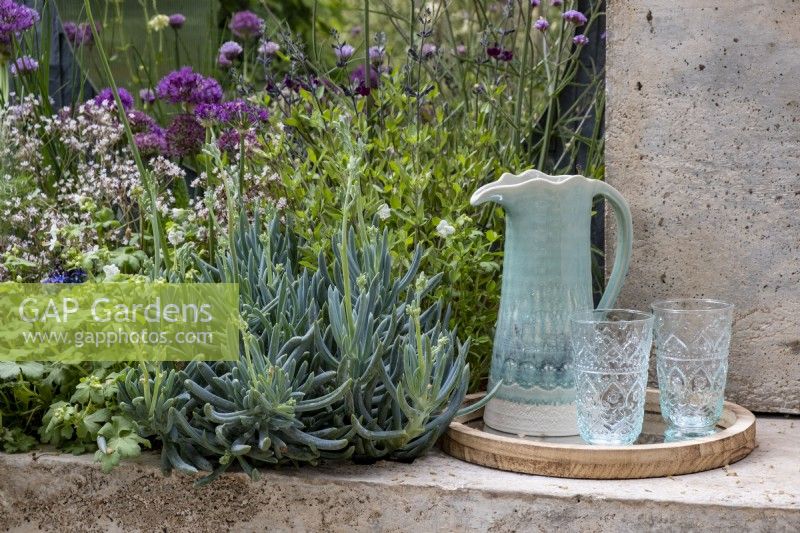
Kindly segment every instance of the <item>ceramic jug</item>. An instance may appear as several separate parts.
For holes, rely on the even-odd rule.
[[[500,387],[484,409],[484,423],[497,431],[520,435],[548,437],[577,435],[574,380],[569,341],[570,314],[593,308],[590,231],[593,197],[603,195],[613,208],[617,224],[616,252],[612,271],[598,308],[612,307],[628,269],[632,240],[632,225],[629,207],[619,192],[607,183],[577,175],[550,176],[535,170],[529,170],[517,175],[505,173],[500,179],[477,190],[470,199],[473,206],[492,201],[503,205],[506,222],[504,258],[500,309],[495,333],[489,383],[489,391],[502,380]]]

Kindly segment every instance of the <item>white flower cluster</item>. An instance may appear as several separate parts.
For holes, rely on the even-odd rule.
[[[38,102],[31,96],[17,105],[9,106],[0,114],[0,258],[12,256],[17,260],[33,265],[38,273],[50,271],[66,250],[79,254],[95,251],[100,246],[111,248],[128,244],[132,224],[137,222],[142,208],[143,190],[140,176],[113,107],[87,102],[75,109],[64,108],[50,117],[37,113]],[[176,165],[160,156],[151,160],[153,178],[159,185],[158,209],[165,213],[174,203],[168,185],[175,180],[184,179],[184,172]],[[95,219],[97,211],[110,209],[113,217],[121,222],[118,228],[108,227],[99,235]],[[0,271],[0,281],[7,272]]]

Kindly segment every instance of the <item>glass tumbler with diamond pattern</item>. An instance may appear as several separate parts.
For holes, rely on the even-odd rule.
[[[582,439],[589,444],[604,445],[629,445],[636,440],[641,432],[643,424],[649,355],[651,350],[653,318],[651,314],[633,310],[608,309],[577,313],[571,317],[571,344],[575,374],[578,430]]]
[[[699,436],[712,432],[721,415],[722,411],[727,373],[733,311],[733,305],[722,301],[706,299],[672,299],[653,303],[651,307],[655,316],[654,331],[661,412],[671,431],[688,436]]]

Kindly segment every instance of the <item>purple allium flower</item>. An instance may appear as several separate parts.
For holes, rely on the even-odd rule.
[[[40,19],[39,15],[37,11],[26,6],[18,4],[12,0],[0,0],[0,45],[6,48],[10,45],[14,37],[18,36],[23,32],[34,26]]]
[[[258,48],[258,53],[263,56],[272,56],[276,54],[280,49],[280,45],[273,41],[265,41],[260,44]]]
[[[570,10],[563,13],[562,17],[564,20],[573,24],[576,26],[581,26],[587,23],[588,20],[584,14],[578,11],[574,10]]]
[[[384,59],[385,53],[385,48],[382,46],[373,46],[369,48],[369,58],[371,63],[376,66],[381,65]]]
[[[110,88],[102,89],[94,99],[94,103],[99,106],[106,105],[112,107],[116,106],[113,90]],[[134,104],[134,100],[132,96],[125,88],[119,87],[118,92],[123,107],[126,111],[133,108]]]
[[[424,43],[421,48],[421,53],[423,58],[426,59],[433,57],[437,53],[438,49],[437,45],[430,43]]]
[[[217,140],[217,145],[221,151],[231,154],[239,153],[240,147],[240,132],[234,127],[223,132]],[[255,132],[251,130],[246,131],[244,139],[245,143],[245,150],[247,151],[249,146],[253,145],[257,142],[257,138]]]
[[[185,23],[186,18],[183,14],[179,13],[175,13],[169,16],[169,25],[174,29],[178,29],[182,28]]]
[[[346,43],[338,45],[334,45],[334,52],[336,56],[338,66],[344,66],[347,62],[353,55],[355,51],[354,47]]]
[[[501,51],[501,52],[497,59],[499,60],[497,61],[507,62],[511,61],[513,58],[513,51],[511,50],[505,49]]]
[[[63,25],[63,30],[68,42],[74,47],[89,46],[94,43],[94,37],[90,25],[87,23],[76,24],[75,22],[65,22]]]
[[[263,32],[264,22],[261,18],[251,11],[246,10],[234,13],[228,27],[235,36],[244,39],[246,39],[260,36]]]
[[[219,52],[220,56],[224,56],[229,60],[235,59],[241,55],[244,49],[237,43],[233,41],[227,41],[220,46]]]
[[[72,284],[83,283],[88,277],[86,273],[83,269],[78,268],[65,271],[61,269],[57,269],[53,271],[44,278],[40,283],[53,284]]]
[[[237,43],[233,41],[229,41],[222,44],[219,50],[218,59],[218,65],[222,68],[228,68],[232,65],[233,61],[241,55],[243,51],[242,47]]]
[[[37,61],[31,57],[26,55],[18,58],[11,64],[10,69],[12,75],[17,76],[23,74],[35,72],[38,69],[39,65]]]
[[[539,31],[543,32],[547,31],[550,25],[550,24],[545,18],[540,16],[533,26],[535,30],[539,30]]]
[[[175,157],[181,157],[193,155],[199,153],[205,139],[205,129],[192,114],[180,114],[175,117],[171,125],[167,128],[165,136],[169,154]]]
[[[269,121],[269,113],[266,108],[260,107],[241,99],[239,99],[217,104],[203,104],[198,106],[195,111],[197,118],[203,121],[210,121],[237,127],[248,127]]]
[[[148,104],[152,104],[156,99],[156,94],[152,89],[146,88],[139,91],[139,96],[143,103]]]
[[[530,0],[530,3],[531,7],[538,7],[540,4],[540,0]]]
[[[127,112],[127,116],[131,130],[135,133],[147,132],[157,127],[156,120],[144,112],[137,110],[132,110]]]
[[[576,35],[573,39],[573,43],[579,46],[583,46],[588,44],[589,42],[589,38],[582,34],[578,34],[580,35]]]
[[[379,84],[379,73],[377,68],[370,67],[369,72],[369,84],[367,87],[364,64],[359,64],[354,70],[349,77],[354,88],[355,93],[361,96],[368,96],[372,89],[378,88]]]
[[[134,141],[138,150],[143,157],[153,157],[159,155],[163,155],[168,153],[168,145],[165,130],[158,126],[154,126],[148,131],[137,133],[134,136]]]
[[[222,100],[223,93],[220,85],[214,78],[206,77],[193,71],[191,67],[186,66],[170,73],[160,80],[156,88],[156,94],[160,98],[174,104],[183,103],[195,105],[206,103],[217,103]]]
[[[555,7],[563,6],[563,0],[551,0],[550,4]]]
[[[461,56],[462,56],[466,55],[467,51],[467,47],[463,44],[458,44],[455,49],[456,55]]]

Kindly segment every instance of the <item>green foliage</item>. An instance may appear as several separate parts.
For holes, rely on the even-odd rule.
[[[448,312],[440,302],[422,307],[422,299],[434,289],[441,276],[427,278],[418,272],[423,253],[418,249],[408,271],[400,278],[393,276],[388,233],[366,228],[360,237],[354,230],[333,237],[335,256],[332,266],[321,253],[315,271],[297,266],[299,240],[293,230],[274,219],[264,235],[257,215],[254,223],[241,219],[232,246],[235,251],[219,257],[215,265],[200,264],[203,282],[240,282],[243,347],[239,362],[192,362],[185,369],[143,367],[129,371],[120,390],[121,407],[142,427],[143,436],[158,436],[163,443],[162,462],[165,470],[212,471],[203,481],[210,481],[235,462],[255,478],[258,466],[285,463],[316,463],[322,458],[372,461],[383,458],[412,459],[430,448],[458,411],[467,390],[469,371],[465,361],[468,345],[459,343],[453,330],[447,329]]]
[[[108,368],[101,366],[92,371],[89,375],[82,377],[74,387],[74,391],[68,399],[52,403],[43,417],[39,431],[41,442],[51,444],[63,450],[78,454],[93,450],[100,436],[119,438],[118,429],[124,424],[135,429],[130,421],[122,422],[118,405],[116,401],[120,376],[120,372],[109,372]],[[124,448],[118,454],[108,453],[109,457],[114,455],[115,464],[119,461],[120,453],[125,454],[128,448]]]
[[[95,454],[95,460],[101,463],[101,467],[104,472],[109,472],[123,459],[136,457],[140,454],[141,446],[150,447],[150,442],[138,435],[139,428],[137,424],[125,416],[115,415],[98,430],[96,438],[98,448]]]

